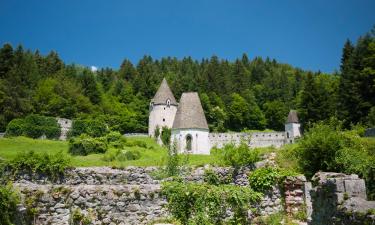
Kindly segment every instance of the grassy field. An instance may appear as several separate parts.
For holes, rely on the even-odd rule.
[[[158,145],[153,139],[146,137],[128,137],[129,141],[138,140],[147,143],[147,148],[137,147],[139,146],[125,147],[125,150],[139,150],[141,153],[141,158],[137,160],[125,161],[120,161],[116,160],[109,162],[103,160],[104,154],[93,154],[86,156],[71,156],[73,166],[76,167],[103,166],[113,166],[117,167],[134,166],[161,166],[165,164],[167,153],[167,149]],[[12,138],[0,138],[0,157],[7,160],[15,158],[20,153],[32,150],[38,153],[42,153],[46,152],[52,154],[61,151],[70,156],[68,153],[68,142],[66,141],[42,140],[23,137],[16,137]],[[215,160],[215,156],[199,155],[190,155],[187,162],[191,165],[203,165],[209,163],[213,163]],[[115,149],[110,149],[109,153],[116,151]]]

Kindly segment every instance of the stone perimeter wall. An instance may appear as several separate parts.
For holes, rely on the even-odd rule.
[[[217,146],[215,147],[222,148],[225,144],[232,143],[237,145],[244,141],[248,143],[249,147],[268,147],[273,146],[278,148],[284,145],[286,140],[285,132],[254,132],[250,133],[209,133],[209,137],[210,143],[212,147]]]
[[[36,224],[47,224],[66,225],[73,224],[73,214],[78,210],[93,222],[89,224],[149,224],[156,220],[170,216],[167,211],[165,206],[167,202],[165,198],[161,193],[161,181],[153,179],[150,174],[158,168],[150,167],[145,168],[135,167],[130,167],[123,169],[115,169],[104,167],[91,168],[78,168],[68,171],[65,177],[55,182],[50,181],[44,177],[38,175],[30,176],[26,174],[18,177],[14,181],[14,186],[21,191],[22,203],[19,207],[19,225],[26,220],[27,211],[31,208],[38,209],[34,219]],[[266,215],[282,211],[284,207],[282,199],[282,193],[280,188],[276,186],[265,195],[261,202],[253,206],[258,209],[257,214]],[[203,182],[205,169],[201,167],[190,171],[183,179],[193,182]],[[232,180],[232,184],[236,185],[247,186],[248,184],[247,173],[251,170],[248,168],[242,168]],[[232,176],[233,172],[232,168],[216,167],[212,168],[219,176],[224,177]]]
[[[37,213],[33,219],[36,224],[45,224],[68,225],[73,224],[73,215],[79,210],[84,217],[90,218],[91,224],[108,224],[112,225],[121,224],[152,224],[153,221],[170,216],[166,208],[167,201],[161,192],[161,181],[153,179],[151,175],[158,168],[154,167],[128,167],[124,169],[114,169],[106,167],[92,167],[90,168],[78,168],[67,171],[65,177],[55,182],[50,181],[44,177],[39,175],[30,176],[26,174],[15,178],[14,185],[21,193],[23,203],[18,206],[19,222],[15,225],[21,225],[26,219],[27,212],[31,209],[35,209]],[[309,224],[333,224],[337,225],[352,224],[375,224],[375,214],[368,214],[368,210],[375,210],[375,201],[366,201],[366,196],[364,180],[355,175],[349,175],[334,173],[318,173],[313,177],[312,182],[307,182],[305,176],[287,177],[282,187],[274,186],[263,198],[258,204],[251,206],[257,208],[257,213],[248,216],[263,215],[269,215],[284,210],[291,215],[306,211]],[[233,185],[249,186],[247,175],[251,168],[242,168],[233,176],[233,168],[223,167],[213,167],[212,170],[223,180],[230,177]],[[203,182],[205,168],[200,167],[187,172],[183,179],[192,182]]]

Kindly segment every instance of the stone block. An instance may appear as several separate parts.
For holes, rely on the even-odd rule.
[[[366,190],[365,183],[363,179],[359,179],[357,180],[344,180],[345,190],[345,192],[349,194],[350,196],[359,197],[364,199],[368,198],[366,196]]]
[[[340,178],[334,180],[335,186],[335,191],[340,192],[345,192],[344,180]]]

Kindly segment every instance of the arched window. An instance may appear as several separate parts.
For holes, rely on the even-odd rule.
[[[170,108],[170,99],[167,99],[166,103],[168,108],[169,106]]]
[[[287,132],[287,138],[289,138],[289,132]]]
[[[192,137],[189,133],[186,137],[186,149],[188,152],[192,151]]]

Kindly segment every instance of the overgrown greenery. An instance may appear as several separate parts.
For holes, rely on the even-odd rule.
[[[60,135],[60,127],[55,118],[37,115],[35,114],[30,114],[24,118],[20,118],[12,120],[7,126],[6,133],[7,136],[25,136],[33,138],[39,138],[45,135],[49,139],[57,139]]]
[[[85,156],[89,154],[100,153],[104,153],[108,150],[108,145],[105,137],[99,137],[97,138],[89,136],[86,134],[82,134],[78,137],[70,138],[69,143],[69,153],[73,155],[80,155]]]
[[[15,220],[17,205],[20,201],[20,197],[16,191],[15,193],[13,186],[10,184],[5,186],[1,185],[0,186],[0,220],[2,225],[13,225],[15,221]]]
[[[239,146],[235,146],[235,144],[231,143],[225,145],[223,148],[219,149],[215,149],[213,150],[214,154],[216,154],[219,159],[221,164],[224,165],[232,166],[236,168],[243,166],[252,166],[255,162],[260,161],[260,157],[259,150],[257,149],[250,149],[246,142],[241,142]]]
[[[214,170],[210,169],[206,169],[204,172],[204,181],[208,184],[213,185],[230,184],[233,180],[233,175],[234,171],[231,172],[233,173],[228,173],[227,175],[222,177],[217,174]]]
[[[294,176],[299,175],[296,173],[291,171],[278,168],[274,167],[262,167],[264,168],[259,168],[251,172],[250,173],[248,177],[251,188],[256,191],[264,193],[265,192],[271,189],[274,185],[278,184],[282,184],[282,183],[288,175],[289,176]]]
[[[106,135],[109,131],[108,127],[104,120],[100,119],[74,119],[73,121],[71,130],[69,132],[69,136],[72,137],[80,136],[82,134],[86,134],[92,137],[101,137]]]
[[[183,224],[249,224],[247,213],[251,203],[258,202],[263,195],[247,187],[243,187],[231,185],[213,185],[192,183],[174,182],[168,182],[163,184],[163,192],[166,196],[168,201],[168,208],[172,215]],[[233,216],[229,221],[225,221],[226,213],[229,208],[233,212]]]
[[[8,175],[16,176],[22,173],[26,173],[30,175],[36,174],[41,174],[47,176],[53,180],[55,180],[63,176],[66,169],[71,167],[71,161],[69,157],[61,152],[61,151],[54,154],[42,153],[36,153],[33,151],[29,151],[18,154],[14,159],[4,162],[4,167],[2,172],[3,178]]]
[[[171,140],[171,129],[165,126],[163,128],[162,126],[161,138],[162,142],[164,146],[169,147]]]

